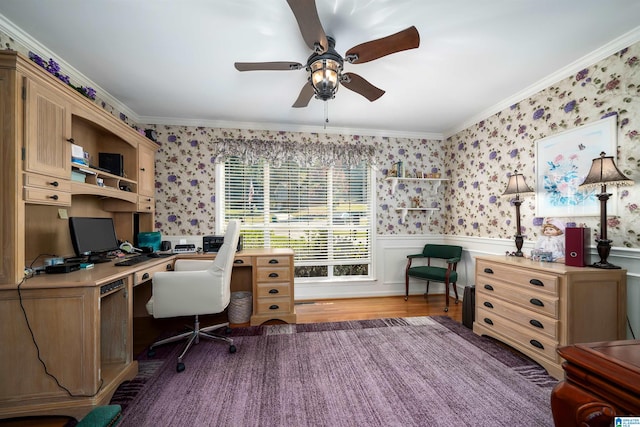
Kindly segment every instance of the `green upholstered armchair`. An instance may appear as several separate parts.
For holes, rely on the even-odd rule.
[[[462,247],[453,245],[426,244],[421,254],[408,255],[405,276],[406,291],[405,300],[408,300],[409,290],[409,281],[410,277],[427,281],[425,297],[428,293],[430,281],[445,283],[445,306],[444,311],[447,312],[449,307],[449,285],[452,284],[455,294],[455,304],[459,302],[456,284],[458,276],[457,271],[457,263],[461,260],[462,252]],[[417,258],[426,258],[426,265],[421,265],[412,267],[412,261]],[[433,259],[445,260],[440,262],[441,266],[432,264]],[[446,267],[443,266],[446,262]]]

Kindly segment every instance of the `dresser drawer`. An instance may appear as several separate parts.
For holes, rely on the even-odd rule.
[[[479,280],[491,280],[491,278],[503,281],[529,289],[535,290],[537,292],[546,292],[556,295],[558,292],[559,277],[552,274],[548,274],[537,271],[513,267],[495,263],[488,263],[482,260],[477,260],[477,275]]]
[[[270,267],[277,266],[291,266],[291,257],[287,256],[272,256],[270,257],[257,257],[256,261],[257,267],[272,266]]]
[[[290,282],[283,283],[257,283],[257,297],[260,298],[283,297],[287,297],[291,295]]]
[[[536,353],[552,361],[557,362],[557,357],[556,351],[558,344],[557,340],[552,339],[542,334],[533,332],[517,325],[510,321],[488,310],[478,307],[476,321],[486,328],[510,339],[525,347],[527,351]]]
[[[155,199],[151,197],[147,196],[140,196],[139,194],[138,198],[137,207],[137,211],[140,212],[151,212],[155,210]]]
[[[526,310],[505,302],[497,298],[492,297],[484,293],[479,293],[476,298],[476,302],[477,306],[488,312],[494,313],[534,332],[540,333],[556,341],[559,339],[559,321],[531,310]]]
[[[171,271],[173,268],[173,260],[168,262],[159,264],[142,269],[134,273],[134,281],[133,286],[136,286],[147,281],[152,279],[154,273],[159,272]]]
[[[257,315],[265,315],[288,314],[292,312],[292,304],[290,298],[264,298],[262,299],[258,299],[257,304]]]
[[[24,201],[27,203],[40,204],[64,206],[71,206],[71,194],[67,192],[63,192],[55,189],[48,189],[25,187],[24,190]]]
[[[559,299],[550,295],[532,292],[495,280],[488,283],[479,278],[480,282],[476,286],[476,292],[479,298],[483,295],[497,297],[507,302],[511,302],[529,310],[558,319],[559,317]]]
[[[257,272],[257,282],[277,282],[288,281],[291,279],[290,268],[288,267],[258,267]]]

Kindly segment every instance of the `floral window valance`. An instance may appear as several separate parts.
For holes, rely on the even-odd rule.
[[[261,140],[257,139],[248,140],[242,139],[219,139],[213,146],[213,152],[215,159],[215,163],[223,163],[233,156],[248,164],[255,164],[264,159],[276,167],[284,162],[294,161],[300,166],[307,166],[318,165],[331,166],[337,164],[348,166],[356,166],[364,162],[370,165],[374,160],[375,149],[374,145],[359,144],[303,143]]]

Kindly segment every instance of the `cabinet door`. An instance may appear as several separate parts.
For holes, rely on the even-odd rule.
[[[24,165],[25,171],[41,173],[50,176],[65,178],[69,179],[71,168],[71,150],[69,141],[71,125],[68,102],[65,97],[54,90],[25,78],[25,83],[27,96],[25,106],[25,152]]]
[[[149,196],[153,197],[155,193],[155,150],[140,144],[138,148],[138,165],[139,169],[138,174],[138,193],[141,195]]]

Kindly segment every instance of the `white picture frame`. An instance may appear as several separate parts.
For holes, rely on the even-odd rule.
[[[578,188],[588,174],[593,160],[603,152],[616,158],[617,152],[617,116],[613,115],[597,121],[538,140],[536,146],[536,217],[567,217],[600,216],[600,203],[597,197],[601,189],[582,189]],[[613,193],[607,208],[610,215],[617,215],[617,208],[615,188],[607,188],[607,192]]]

